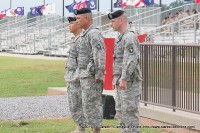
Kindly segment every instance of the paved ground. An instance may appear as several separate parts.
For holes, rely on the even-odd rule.
[[[66,60],[66,57],[55,57],[51,56],[37,55],[29,55],[17,54],[13,54],[4,52],[0,52],[0,56],[4,56],[15,57],[24,58],[37,59],[52,60]]]

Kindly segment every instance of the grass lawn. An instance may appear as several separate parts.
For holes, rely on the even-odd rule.
[[[75,130],[76,127],[74,123],[71,118],[65,118],[67,119],[53,120],[40,120],[22,121],[0,121],[0,133],[69,133],[74,130]],[[105,128],[101,130],[101,133],[121,133],[121,130],[117,128]],[[119,125],[118,121],[114,120],[103,120],[103,125],[110,126],[114,126]],[[142,128],[141,131],[141,133],[160,133],[160,131],[155,129]],[[87,129],[87,132],[91,131],[89,130],[91,129]]]
[[[46,60],[26,59],[22,58],[8,57],[0,56],[0,97],[6,97],[27,96],[33,96],[46,95],[47,93],[47,88],[50,87],[61,87],[66,86],[65,83],[64,79],[65,69],[65,65],[66,61],[64,60]]]

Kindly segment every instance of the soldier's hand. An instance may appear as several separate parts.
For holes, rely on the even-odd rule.
[[[121,80],[119,86],[122,90],[125,90],[127,88],[127,84],[126,80]]]
[[[79,81],[81,79],[78,77],[76,77],[76,81]]]
[[[115,85],[112,85],[112,89],[115,89],[116,88]]]
[[[100,79],[96,79],[95,82],[98,83],[102,81]]]

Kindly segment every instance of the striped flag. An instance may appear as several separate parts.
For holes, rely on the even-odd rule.
[[[139,7],[146,6],[146,4],[142,1],[144,0],[128,0],[124,3],[123,4],[125,5],[121,7],[134,6]]]
[[[2,18],[6,17],[6,13],[5,10],[1,10],[3,11],[0,11],[0,18]]]

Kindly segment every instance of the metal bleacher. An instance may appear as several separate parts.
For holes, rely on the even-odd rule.
[[[186,18],[182,18],[182,19],[169,24],[164,25],[160,25],[163,18],[167,16],[170,12],[174,14],[180,10],[185,11],[190,10],[190,12],[194,9],[196,9],[199,13],[200,9],[200,4],[196,5],[198,4],[192,3],[194,4],[187,4],[174,8],[164,11],[160,12],[152,10],[147,12],[142,13],[128,17],[128,20],[130,24],[130,26],[137,35],[143,34],[147,34],[147,41],[151,40],[151,43],[162,43],[160,44],[167,43],[195,43],[200,42],[200,31],[198,28],[196,31],[196,23],[200,23],[200,19],[199,15],[192,15]],[[100,27],[100,28],[106,37],[116,37],[118,34],[112,30],[112,29],[109,24],[105,25]],[[138,15],[139,19],[135,19]],[[190,20],[191,21],[186,21],[186,20]],[[142,17],[139,16],[144,16]],[[165,30],[162,29],[167,29]]]
[[[52,14],[54,15],[41,16],[30,18],[24,16],[18,17],[7,17],[0,20],[0,51],[6,51],[11,53],[28,54],[42,54],[48,56],[67,56],[70,46],[73,35],[69,32],[67,19],[58,15]],[[157,43],[182,42],[180,43],[198,42],[199,38],[199,30],[194,30],[195,28],[194,23],[198,22],[199,18],[199,15],[190,16],[191,21],[187,24],[183,23],[186,18],[170,24],[161,26],[161,20],[170,12],[174,13],[180,10],[188,10],[196,9],[199,13],[200,9],[200,5],[192,4],[188,4],[161,12],[161,8],[159,7],[141,8],[135,9],[131,13],[132,9],[124,9],[128,15],[128,19],[130,26],[136,33],[141,34],[146,33],[151,40],[151,42]],[[99,12],[93,12],[93,19],[94,25],[100,29],[105,37],[115,37],[119,34],[110,27],[109,21],[107,18],[107,14],[103,15]],[[178,31],[174,30],[178,25]],[[163,28],[168,30],[162,30]],[[176,41],[180,39],[182,41]],[[190,26],[188,29],[188,24]],[[169,27],[171,28],[164,28]]]

